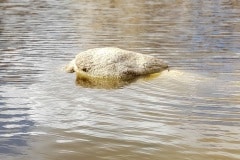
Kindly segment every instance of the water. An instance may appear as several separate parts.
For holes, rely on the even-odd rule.
[[[146,1],[137,0],[123,1],[89,1],[67,0],[63,2],[52,0],[31,1],[25,0],[0,0],[0,159],[11,160],[29,160],[33,159],[42,160],[63,160],[67,159],[76,160],[83,159],[92,160],[96,159],[147,160],[187,159],[194,160],[235,160],[240,159],[240,35],[240,3],[236,0],[229,0],[203,1],[189,0],[181,1],[177,0],[163,1],[154,0]],[[154,77],[140,79],[118,89],[97,89],[75,84],[75,75],[65,73],[62,68],[79,52],[91,48],[113,46],[156,56],[165,60],[171,67],[170,71],[165,71]]]

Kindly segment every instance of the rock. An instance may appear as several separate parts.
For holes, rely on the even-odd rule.
[[[168,65],[162,60],[149,55],[145,55],[140,53],[125,50],[113,47],[107,47],[105,48],[100,48],[90,49],[86,51],[79,53],[65,68],[67,72],[76,72],[79,74],[93,78],[95,77],[106,78],[124,79],[125,80],[135,78],[139,76],[146,75],[159,72],[164,70],[168,68]]]

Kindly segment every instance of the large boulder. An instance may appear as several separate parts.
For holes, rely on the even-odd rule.
[[[113,78],[126,80],[134,78],[139,76],[146,75],[159,72],[164,70],[168,68],[168,65],[164,61],[153,56],[143,54],[131,51],[129,51],[113,47],[108,47],[104,48],[100,48],[90,49],[86,51],[79,53],[65,68],[67,72],[76,72],[81,75],[88,76],[92,78],[96,77],[97,78]]]

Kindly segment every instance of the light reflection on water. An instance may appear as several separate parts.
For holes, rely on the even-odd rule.
[[[52,0],[46,1],[19,1],[2,0],[0,4],[0,127],[0,159],[120,159],[239,159],[240,129],[240,106],[240,66],[239,61],[240,21],[239,16],[240,6],[238,1],[174,1],[137,1],[133,0],[126,2],[119,1],[101,2],[71,0],[60,2]],[[168,61],[170,69],[151,79],[142,78],[126,86],[112,90],[84,88],[75,84],[75,75],[63,73],[62,67],[66,64],[80,51],[102,46],[113,46],[153,55]]]

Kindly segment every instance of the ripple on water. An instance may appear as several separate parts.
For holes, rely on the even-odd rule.
[[[239,70],[239,4],[235,1],[181,1],[113,1],[109,2],[91,1],[67,1],[58,2],[54,0],[42,1],[27,1],[1,0],[0,5],[0,86],[0,159],[58,159],[159,159],[232,159],[239,159],[240,129],[239,107],[240,101]],[[112,46],[153,55],[168,61],[171,68],[157,76],[140,79],[128,85],[122,86],[118,89],[89,89],[75,84],[75,74],[65,74],[60,68],[67,63],[79,52],[88,48]]]

